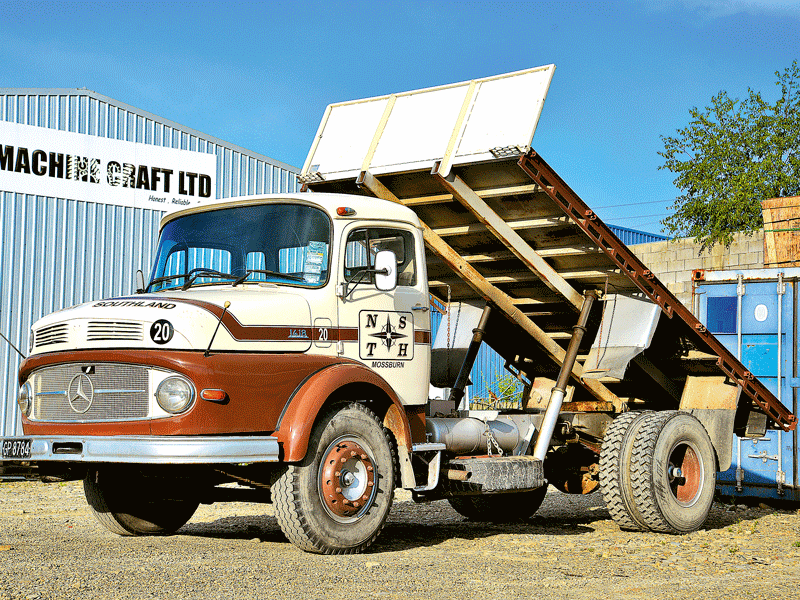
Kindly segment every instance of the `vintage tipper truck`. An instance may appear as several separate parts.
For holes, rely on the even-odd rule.
[[[30,354],[20,368],[18,397],[25,437],[3,440],[3,460],[31,463],[45,479],[83,479],[88,504],[105,528],[122,535],[172,533],[189,520],[199,504],[245,498],[273,503],[280,527],[290,541],[308,552],[359,553],[377,539],[397,488],[411,489],[417,502],[447,499],[458,512],[471,519],[502,520],[530,517],[542,502],[548,481],[568,494],[601,491],[612,517],[623,528],[672,532],[692,532],[704,523],[713,499],[715,473],[730,466],[733,434],[759,435],[768,427],[794,429],[797,419],[678,302],[529,145],[553,72],[553,65],[483,80],[329,106],[301,175],[305,193],[217,201],[164,216],[150,282],[140,277],[138,294],[84,304],[49,315],[33,325]],[[492,411],[471,411],[462,401],[471,366],[482,342],[494,348],[526,390],[521,404]],[[431,348],[431,295],[448,308],[446,343]],[[432,416],[428,399],[431,372],[449,392],[450,409]],[[470,329],[469,343],[457,347],[451,342],[458,327]]]

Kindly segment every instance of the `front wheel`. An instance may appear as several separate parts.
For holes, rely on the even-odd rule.
[[[392,443],[377,416],[363,405],[354,403],[334,407],[322,416],[313,429],[306,458],[300,465],[290,465],[272,485],[272,496],[278,522],[288,540],[305,551],[326,554],[350,554],[362,551],[376,539],[384,524],[392,502],[394,490],[394,455]]]
[[[84,480],[84,489],[87,502],[97,521],[112,533],[125,536],[142,535],[164,535],[173,533],[189,521],[199,505],[198,501],[186,497],[173,485],[169,485],[162,479],[144,477],[139,473],[126,470],[113,470],[108,469],[90,470]]]

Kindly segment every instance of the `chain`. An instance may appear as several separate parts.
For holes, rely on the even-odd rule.
[[[447,322],[447,339],[448,359],[449,361],[450,339],[450,309],[451,293],[451,289],[449,285],[447,287],[447,302],[446,306]]]
[[[448,355],[447,359],[448,377],[450,377],[451,358],[450,351],[451,347],[450,342],[450,309],[448,305]],[[460,314],[463,307],[463,303],[459,303],[455,323],[453,329],[453,346],[455,342],[455,336],[458,332],[458,327],[460,318]],[[448,301],[449,299],[449,293],[448,294]]]
[[[485,433],[487,440],[487,455],[492,457],[492,446],[495,447],[499,456],[503,456],[504,452],[495,438],[488,424],[488,421],[485,417],[484,421],[485,427]]]
[[[610,338],[610,331],[606,340],[606,344],[604,347],[602,336],[606,312],[608,293],[609,277],[606,276],[602,298],[603,304],[601,314],[601,320],[598,335],[598,351],[595,360],[595,369],[597,369],[602,358],[603,359],[608,348],[608,338]],[[590,369],[588,363],[584,363],[584,368],[587,373]],[[612,310],[612,317],[613,315],[613,308]],[[616,304],[616,298],[615,300],[615,306]]]

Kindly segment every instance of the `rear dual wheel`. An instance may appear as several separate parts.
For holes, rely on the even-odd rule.
[[[630,463],[631,452],[636,435],[643,421],[654,413],[626,412],[614,419],[606,431],[601,448],[600,461],[600,488],[607,508],[613,520],[624,530],[646,530],[647,526],[636,508],[631,482]]]
[[[709,436],[702,424],[693,415],[683,412],[672,412],[653,416],[643,424],[637,436],[637,442],[632,455],[631,473],[636,505],[647,527],[654,531],[668,533],[686,533],[699,529],[706,520],[714,497],[716,470],[715,452]]]
[[[706,520],[712,504],[715,484],[716,462],[713,445],[703,425],[689,413],[674,411],[626,413],[614,419],[605,436],[601,452],[601,488],[609,513],[622,529],[638,529],[669,533],[686,533],[699,529]]]

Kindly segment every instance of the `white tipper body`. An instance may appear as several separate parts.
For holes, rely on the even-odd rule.
[[[265,203],[298,203],[318,207],[328,214],[332,222],[329,277],[324,287],[310,288],[288,284],[245,282],[236,286],[224,280],[198,284],[182,292],[180,288],[89,302],[46,315],[32,326],[30,355],[86,349],[120,349],[162,351],[204,351],[210,346],[212,352],[297,353],[344,357],[363,363],[386,380],[406,406],[427,403],[430,362],[430,322],[428,289],[421,224],[414,212],[402,206],[378,199],[346,195],[301,193],[230,199],[168,214],[162,219],[161,228],[171,220],[186,214]],[[343,299],[345,244],[349,231],[364,226],[403,229],[413,233],[417,275],[415,285],[402,285],[387,293],[377,290],[375,284],[350,285],[348,297]],[[349,216],[337,216],[339,206],[351,209]],[[162,339],[164,321],[168,322],[169,341]]]

